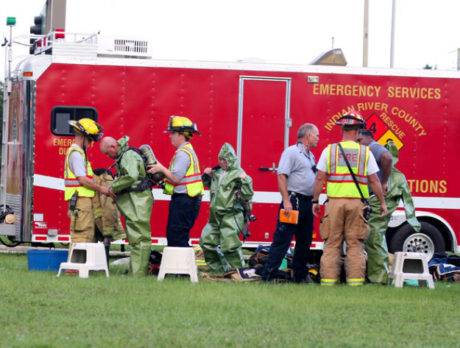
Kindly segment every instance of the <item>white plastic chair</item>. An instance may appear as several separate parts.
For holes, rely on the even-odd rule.
[[[405,252],[396,252],[394,255],[394,259],[392,268],[389,274],[389,280],[394,279],[394,285],[398,288],[402,288],[404,284],[404,280],[408,280],[411,279],[420,281],[424,284],[426,283],[431,290],[435,288],[432,275],[429,273],[427,256],[423,253]]]
[[[162,281],[166,274],[186,274],[190,276],[190,280],[195,283],[198,282],[198,274],[195,257],[195,253],[193,247],[165,247],[163,251],[161,264],[158,276],[158,281]]]
[[[74,243],[69,254],[68,261],[60,264],[59,271],[56,277],[59,277],[63,269],[68,270],[77,270],[80,278],[88,278],[89,274],[89,271],[105,271],[107,277],[109,277],[109,272],[108,268],[105,248],[103,243],[99,242],[97,243]]]

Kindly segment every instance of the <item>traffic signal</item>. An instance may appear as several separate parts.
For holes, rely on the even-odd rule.
[[[41,15],[34,17],[34,25],[30,27],[30,33],[32,34],[39,35],[43,35],[44,33],[44,29],[43,31],[44,25],[43,16]]]

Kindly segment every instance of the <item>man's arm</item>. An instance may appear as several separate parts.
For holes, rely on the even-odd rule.
[[[381,184],[377,174],[372,174],[368,176],[369,184],[371,187],[375,195],[376,195],[380,202],[380,215],[383,219],[387,214],[387,209],[383,193]]]
[[[131,188],[136,181],[139,180],[140,172],[140,168],[144,166],[142,158],[134,151],[126,151],[119,162],[118,175],[112,183],[111,188],[112,191],[117,194],[127,189]]]
[[[326,173],[320,170],[318,170],[314,184],[313,192],[313,202],[317,202],[319,200],[319,196],[323,188],[326,178]],[[319,202],[317,203],[313,203],[312,207],[312,211],[315,217],[318,217],[318,215],[320,211],[320,207]]]
[[[171,171],[159,162],[155,165],[150,166],[148,172],[153,174],[159,172],[164,174],[168,181],[175,185],[179,184],[185,175],[190,165],[190,159],[188,154],[184,151],[177,151],[175,155],[174,164]]]
[[[109,188],[99,185],[89,178],[85,176],[78,176],[77,179],[81,185],[85,186],[85,187],[102,193],[103,194],[112,198],[115,198],[115,195]]]
[[[386,195],[388,190],[388,180],[391,173],[392,167],[392,157],[389,151],[387,151],[382,154],[380,158],[380,162],[382,173],[382,186],[383,194]]]
[[[245,200],[251,200],[254,194],[252,178],[245,173],[243,169],[237,180],[240,181],[241,185],[241,197]]]
[[[278,182],[279,190],[281,194],[282,197],[285,214],[289,217],[290,213],[292,210],[292,205],[289,198],[289,195],[287,187],[287,175],[283,174],[279,174],[281,175],[278,175]]]
[[[175,185],[179,184],[179,183],[181,179],[180,179],[174,175],[171,171],[158,162],[156,165],[150,165],[149,168],[150,168],[147,172],[152,174],[159,173],[163,173],[168,180],[169,181]]]

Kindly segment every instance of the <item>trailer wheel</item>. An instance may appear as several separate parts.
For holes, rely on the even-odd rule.
[[[393,252],[401,251],[414,252],[419,252],[427,254],[429,261],[435,252],[445,252],[445,242],[439,230],[431,224],[427,222],[421,222],[421,228],[420,232],[414,231],[412,227],[407,223],[396,231],[390,242],[390,247]]]

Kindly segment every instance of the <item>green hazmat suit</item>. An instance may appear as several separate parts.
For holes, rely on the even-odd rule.
[[[243,178],[238,177],[244,172],[240,167],[233,147],[226,142],[222,147],[218,156],[226,160],[228,165],[226,170],[219,168],[212,173],[212,178],[204,178],[203,182],[206,187],[210,188],[210,214],[209,221],[203,230],[200,240],[200,245],[203,251],[206,263],[212,270],[222,272],[228,270],[227,262],[234,268],[238,268],[245,267],[239,234],[241,233],[244,225],[244,220],[243,207],[235,198],[235,194],[239,189],[242,200],[250,200],[254,193],[252,186],[252,179],[247,175]]]
[[[142,192],[131,191],[140,183],[140,179],[146,177],[144,163],[140,155],[136,152],[132,150],[128,150],[128,143],[129,137],[126,136],[118,140],[116,168],[117,175],[112,184],[112,190],[117,196],[116,203],[119,210],[125,219],[126,231],[130,246],[130,272],[135,276],[142,276],[147,275],[147,271],[151,248],[151,230],[150,221],[152,209],[154,201],[150,187]]]
[[[369,220],[370,234],[365,243],[365,249],[368,255],[367,266],[367,277],[371,283],[377,283],[386,284],[388,280],[388,252],[385,234],[392,214],[398,206],[401,199],[405,210],[406,220],[416,232],[420,231],[421,226],[415,215],[415,209],[408,184],[404,174],[394,167],[399,158],[398,148],[394,142],[390,140],[385,146],[390,152],[393,158],[393,167],[388,182],[388,190],[385,199],[388,211],[387,215],[383,220],[380,216],[380,202],[376,196],[372,196],[369,201],[372,207],[372,212]]]

